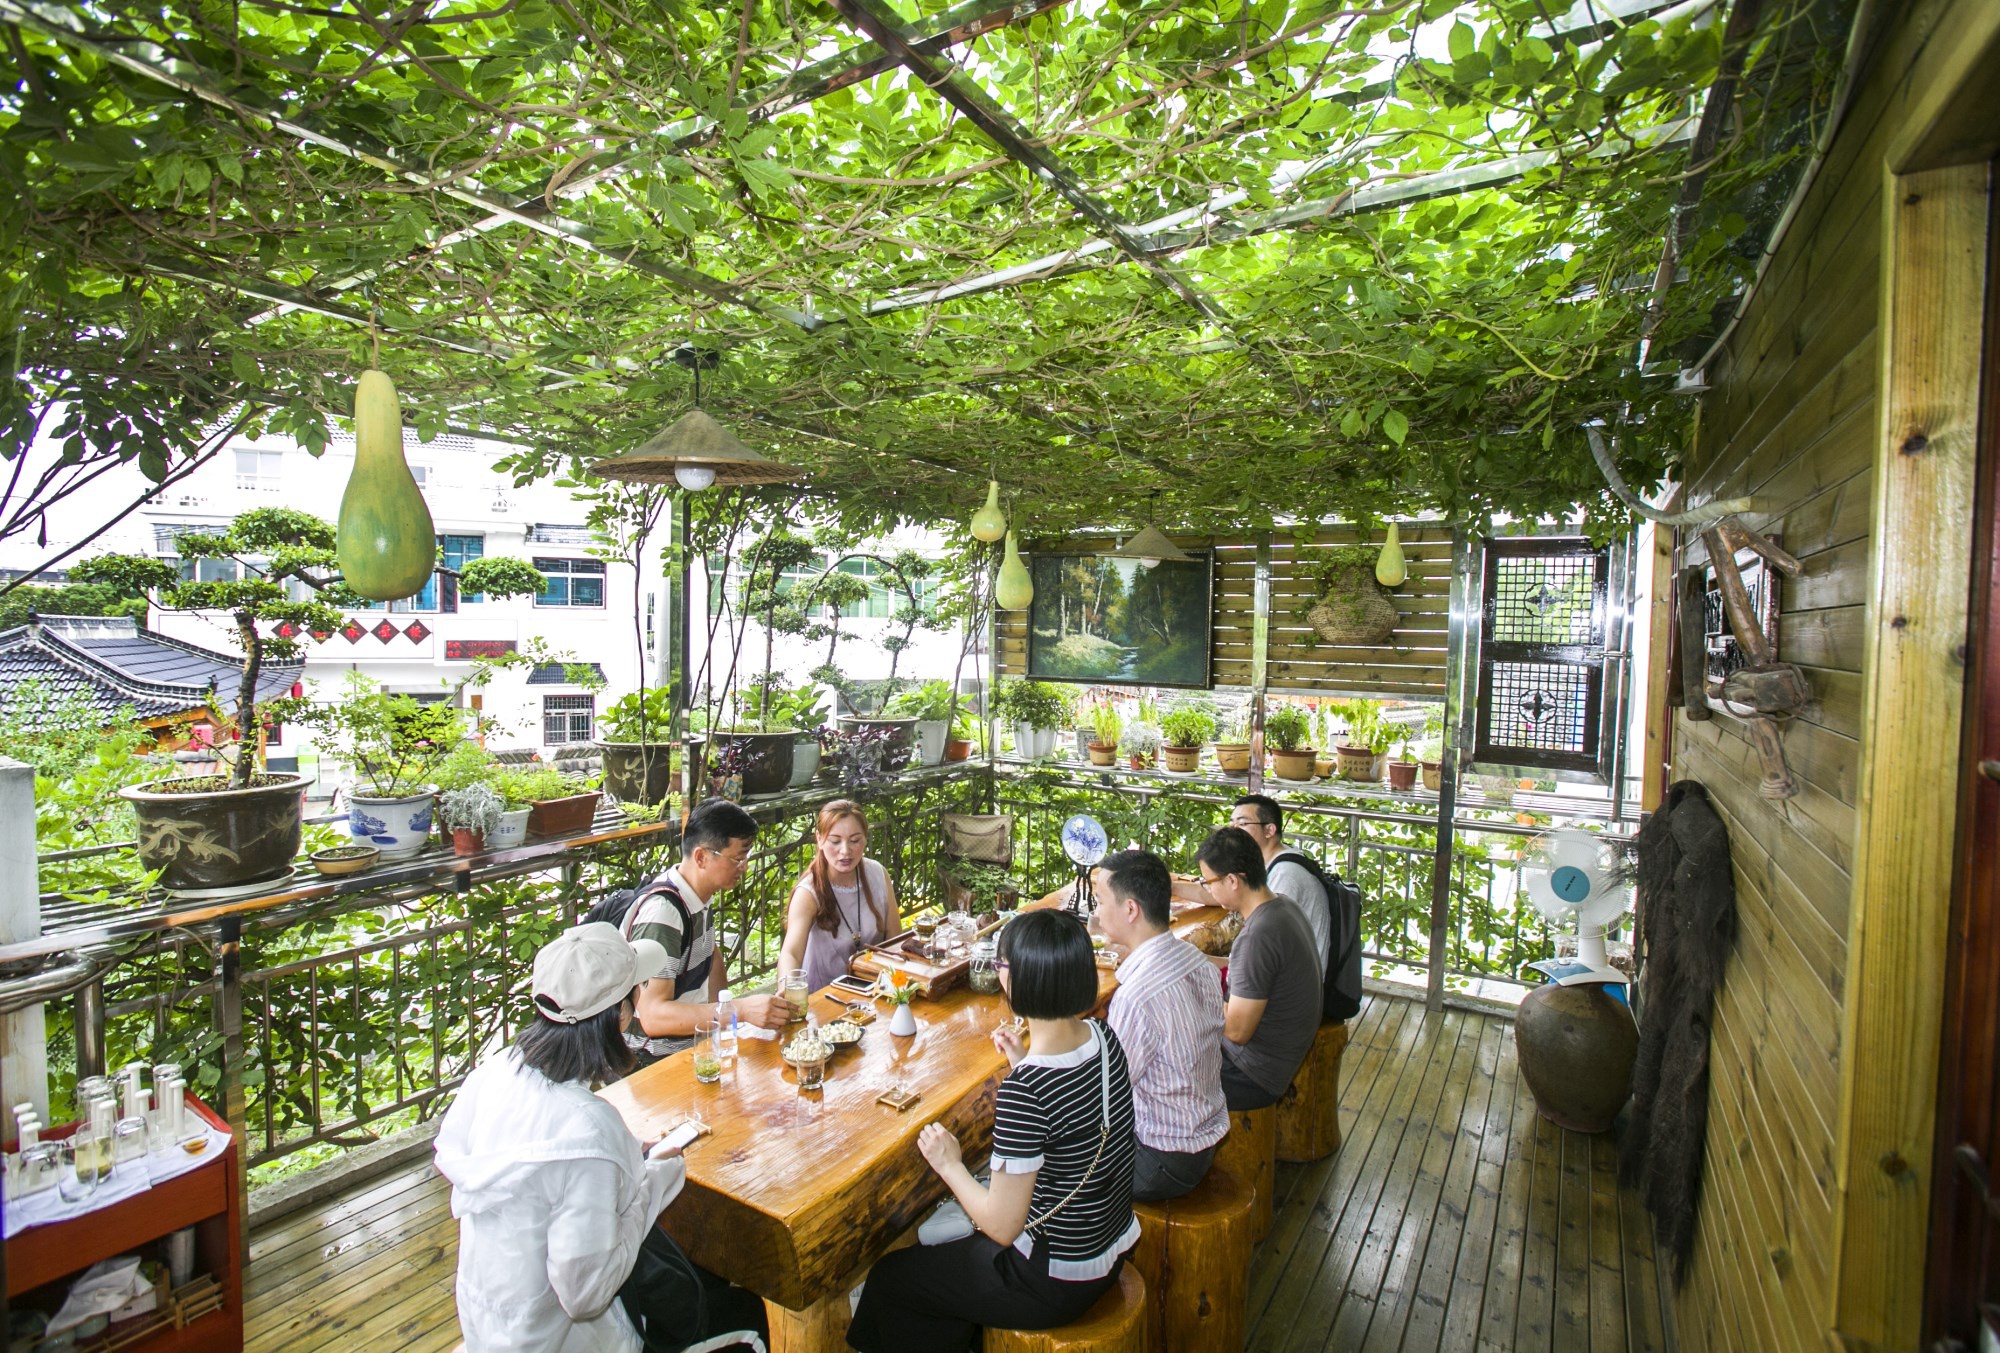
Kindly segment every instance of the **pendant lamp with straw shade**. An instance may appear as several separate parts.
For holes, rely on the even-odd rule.
[[[598,477],[637,483],[673,484],[692,492],[718,484],[733,486],[786,482],[799,478],[802,472],[794,467],[773,462],[753,451],[700,408],[700,374],[717,366],[719,354],[684,346],[673,353],[671,358],[694,374],[694,408],[635,450],[597,462],[589,471]]]
[[[1117,547],[1099,552],[1097,557],[1136,561],[1143,567],[1150,569],[1162,562],[1189,562],[1192,558],[1155,527],[1148,525]]]

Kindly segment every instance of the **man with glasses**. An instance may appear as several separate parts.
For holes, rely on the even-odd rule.
[[[742,882],[759,826],[741,806],[724,799],[711,799],[698,806],[690,815],[681,834],[682,860],[640,891],[623,918],[622,928],[628,940],[651,940],[666,950],[667,962],[659,975],[639,985],[633,1021],[626,1031],[626,1043],[646,1063],[691,1045],[698,1027],[716,1018],[718,995],[726,984],[722,964],[716,952],[710,902],[720,893]],[[792,1016],[791,1005],[778,995],[745,995],[733,1001],[738,1021],[771,1030],[781,1029]]]
[[[1242,927],[1232,946],[1228,965],[1221,1083],[1227,1107],[1234,1112],[1276,1104],[1311,1050],[1321,1020],[1322,980],[1314,955],[1310,928],[1297,905],[1269,890],[1262,854],[1253,838],[1237,827],[1221,827],[1211,834],[1196,853],[1202,884],[1217,904],[1241,918]]]
[[[1265,860],[1268,886],[1274,894],[1292,899],[1299,906],[1312,931],[1320,968],[1327,980],[1323,995],[1323,1018],[1336,1020],[1350,1018],[1359,1010],[1363,987],[1359,892],[1339,883],[1338,875],[1329,876],[1322,866],[1302,851],[1286,843],[1282,827],[1282,811],[1277,801],[1263,794],[1247,794],[1235,800],[1229,824],[1245,831],[1256,841]]]

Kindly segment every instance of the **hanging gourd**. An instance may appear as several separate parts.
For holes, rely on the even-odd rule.
[[[1019,555],[1017,532],[1010,530],[1006,532],[1005,556],[997,577],[995,592],[995,604],[1001,610],[1025,610],[1030,604],[1035,593],[1029,571]]]
[[[401,421],[394,384],[383,371],[372,369],[363,372],[357,384],[354,405],[355,463],[342,498],[338,520],[336,555],[346,586],[373,601],[401,600],[421,591],[436,567],[436,542],[431,514],[404,456]]]
[[[1007,532],[1007,520],[999,501],[1000,486],[996,480],[989,480],[989,492],[985,504],[975,512],[969,523],[970,532],[978,540],[989,543],[1000,540]]]
[[[1404,552],[1399,540],[1398,525],[1392,521],[1387,527],[1386,540],[1379,554],[1375,570],[1376,579],[1382,586],[1394,588],[1401,585],[1408,577]]]

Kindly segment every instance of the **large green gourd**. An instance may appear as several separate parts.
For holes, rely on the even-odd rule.
[[[369,600],[388,601],[411,597],[422,589],[436,567],[436,545],[432,517],[404,457],[401,421],[393,382],[382,370],[365,370],[357,383],[354,408],[356,457],[339,512],[336,554],[346,585]]]

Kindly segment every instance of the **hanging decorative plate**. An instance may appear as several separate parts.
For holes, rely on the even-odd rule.
[[[1108,852],[1108,832],[1095,817],[1080,814],[1068,818],[1061,829],[1061,841],[1067,857],[1080,868],[1090,868],[1104,859]]]

